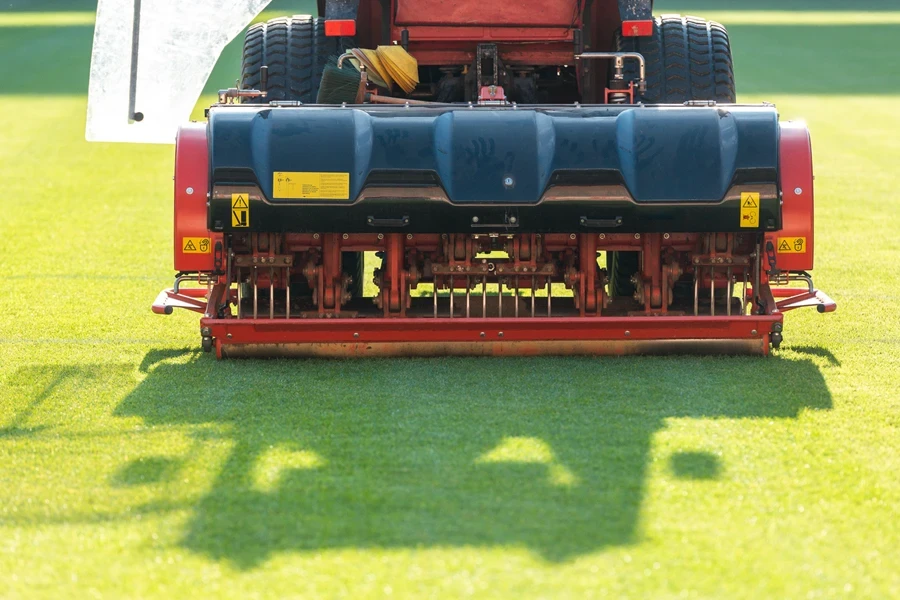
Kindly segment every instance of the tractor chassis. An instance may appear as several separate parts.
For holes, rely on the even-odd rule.
[[[763,234],[504,234],[248,234],[226,237],[228,259],[224,274],[204,277],[182,273],[174,288],[162,291],[152,309],[168,315],[175,307],[202,313],[200,325],[204,350],[215,350],[218,357],[249,356],[293,356],[572,355],[692,353],[765,355],[781,343],[784,311],[815,306],[819,312],[833,312],[836,303],[814,287],[807,273],[766,271]],[[607,296],[607,273],[597,265],[598,251],[640,252],[642,257],[634,298]],[[341,269],[341,254],[345,252],[377,251],[384,259],[375,276],[377,296],[352,299],[348,293],[349,278]],[[290,297],[298,279],[308,286],[308,298]],[[183,287],[184,281],[198,281],[203,287]],[[805,288],[790,286],[799,280]]]

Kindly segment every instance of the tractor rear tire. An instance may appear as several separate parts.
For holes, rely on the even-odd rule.
[[[681,104],[693,100],[707,100],[728,104],[736,101],[732,54],[727,30],[721,24],[693,17],[682,17],[678,15],[664,15],[655,18],[652,36],[643,37],[625,37],[617,34],[616,43],[617,51],[641,53],[646,61],[646,91],[634,99],[645,104]],[[640,269],[639,252],[609,252],[608,265],[611,296],[633,296],[635,290],[630,278]],[[636,80],[638,72],[633,61],[627,61],[625,75],[627,80]]]
[[[245,98],[242,102],[252,104],[266,104],[273,101],[298,101],[305,104],[315,104],[324,68],[329,58],[341,54],[344,49],[354,45],[348,38],[326,37],[324,29],[325,19],[306,15],[295,16],[277,18],[250,26],[245,36],[243,47],[240,88],[267,91],[267,97]],[[353,279],[349,291],[354,298],[362,296],[363,284],[363,253],[343,252],[342,257],[342,270]],[[268,71],[266,89],[262,90],[260,68],[265,65]]]
[[[275,18],[263,23],[257,23],[249,28],[244,39],[240,89],[257,89],[268,92],[266,97],[243,99],[245,103],[266,104],[272,101],[298,101],[304,103],[314,103],[316,98],[323,70],[329,56],[337,54],[340,46],[339,39],[326,37],[324,31],[324,20],[306,15],[296,15],[292,17]],[[267,66],[268,73],[266,89],[261,90],[260,68]]]

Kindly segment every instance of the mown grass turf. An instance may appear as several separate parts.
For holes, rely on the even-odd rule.
[[[183,597],[187,596],[430,597],[888,597],[900,595],[898,514],[900,321],[896,318],[900,155],[896,50],[898,12],[880,26],[843,25],[839,14],[823,27],[777,12],[777,27],[745,21],[732,27],[741,101],[775,100],[786,118],[807,118],[814,137],[817,179],[816,281],[841,304],[836,315],[789,314],[784,348],[768,359],[697,358],[303,361],[220,361],[198,352],[197,319],[190,315],[154,316],[147,308],[159,289],[171,283],[171,148],[86,144],[83,139],[90,25],[1,25],[10,13],[0,13],[0,263],[4,287],[0,302],[0,597]],[[232,45],[209,88],[233,81],[237,67]],[[836,11],[838,4],[808,2],[798,6]],[[36,4],[17,2],[13,7],[33,15]],[[736,3],[715,3],[718,10],[740,10]]]

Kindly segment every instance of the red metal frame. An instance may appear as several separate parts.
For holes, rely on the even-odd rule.
[[[608,317],[593,319],[574,318],[462,319],[429,319],[393,318],[257,320],[218,319],[208,316],[201,319],[201,327],[208,328],[215,341],[217,356],[288,355],[321,356],[521,355],[636,354],[682,351],[769,354],[769,334],[776,323],[781,323],[782,315],[776,314],[740,317]]]

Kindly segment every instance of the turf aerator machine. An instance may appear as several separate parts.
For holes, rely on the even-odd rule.
[[[165,315],[178,308],[199,312],[203,348],[224,356],[495,355],[714,352],[766,354],[782,342],[783,313],[803,306],[833,312],[836,304],[813,285],[813,176],[809,133],[804,123],[780,121],[773,105],[736,105],[730,41],[722,25],[691,17],[651,15],[651,0],[547,0],[541,3],[462,0],[319,0],[319,18],[296,16],[253,25],[246,34],[239,85],[222,91],[203,122],[185,124],[177,130],[174,195],[174,287],[160,292],[152,310]],[[101,0],[92,70],[88,139],[162,142],[188,114],[222,47],[266,5],[265,0],[175,3],[168,14],[142,15],[139,0]]]

